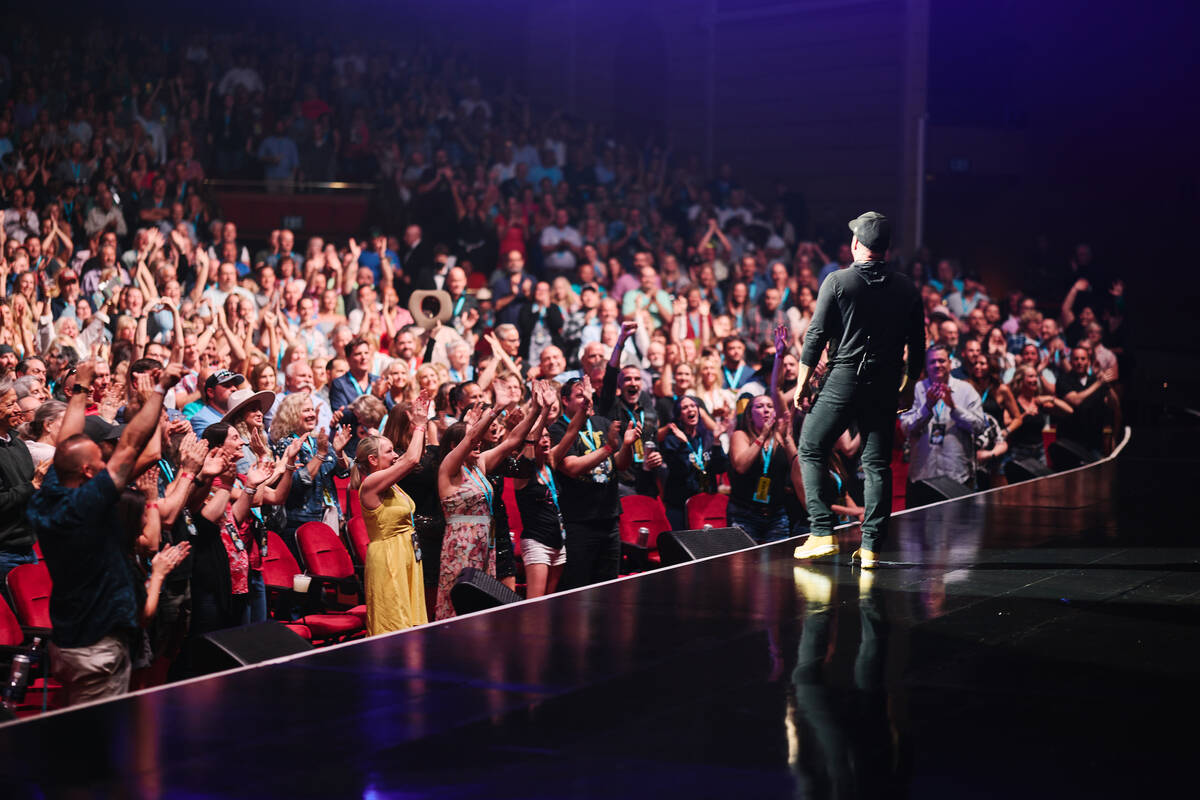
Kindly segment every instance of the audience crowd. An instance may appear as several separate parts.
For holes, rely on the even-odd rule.
[[[340,534],[365,525],[365,624],[372,635],[451,616],[450,590],[462,569],[474,566],[530,597],[618,576],[621,496],[660,497],[673,528],[684,528],[687,498],[717,491],[729,494],[728,519],[762,543],[805,531],[807,519],[794,446],[807,409],[792,404],[801,346],[825,277],[851,265],[849,238],[803,241],[786,197],[757,199],[725,165],[713,176],[669,149],[623,141],[560,113],[538,114],[510,89],[491,92],[454,57],[349,45],[305,50],[285,39],[251,48],[236,36],[196,35],[168,43],[100,30],[52,47],[19,37],[4,61],[0,120],[0,577],[43,556],[52,582],[53,668],[73,703],[126,690],[131,670],[174,658],[189,637],[274,616],[303,622],[319,612],[310,597],[270,609],[264,571],[273,558],[305,560],[298,530],[321,521]],[[1050,425],[1095,458],[1112,445],[1107,432],[1118,427],[1125,342],[1123,283],[1098,269],[1086,244],[1059,267],[1038,265],[1037,293],[995,290],[957,262],[921,251],[897,264],[922,287],[930,349],[914,407],[899,419],[911,481],[946,477],[971,488],[999,485],[1008,459],[1045,461],[1044,432]],[[350,178],[377,183],[377,229],[341,242],[281,228],[253,243],[211,202],[206,177],[263,178],[272,192],[292,192],[297,182]],[[858,432],[845,431],[827,468],[845,521],[863,515]]]

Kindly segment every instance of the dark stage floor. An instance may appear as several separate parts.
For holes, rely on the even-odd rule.
[[[0,728],[0,797],[73,796],[462,798],[673,797],[1108,797],[1191,790],[1200,661],[1200,546],[1184,508],[1195,495],[1200,466],[1197,431],[1137,430],[1115,462],[897,516],[886,568],[867,578],[843,562],[795,570],[790,541],[582,591]],[[844,555],[855,547],[853,530],[844,532]]]

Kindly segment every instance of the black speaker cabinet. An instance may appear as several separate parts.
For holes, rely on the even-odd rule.
[[[971,489],[948,477],[941,476],[913,482],[908,487],[906,494],[906,507],[911,508],[965,496],[971,493]]]
[[[185,647],[181,657],[183,667],[189,677],[200,676],[285,656],[310,651],[313,647],[310,643],[278,622],[270,620],[264,622],[216,631],[191,639]]]
[[[730,527],[695,530],[686,530],[667,532],[660,535],[657,542],[662,564],[668,566],[711,556],[724,554],[755,546],[756,542],[740,528]]]
[[[1091,463],[1096,460],[1086,447],[1071,440],[1058,439],[1048,447],[1048,456],[1056,471],[1071,469]]]
[[[457,615],[493,608],[506,604],[519,602],[523,599],[516,593],[487,573],[475,568],[467,568],[460,573],[450,593],[450,599]]]
[[[1004,468],[1005,476],[1011,484],[1053,474],[1050,469],[1038,461],[1031,459],[1014,459],[1006,464]]]

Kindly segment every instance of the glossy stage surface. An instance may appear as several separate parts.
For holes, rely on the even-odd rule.
[[[1178,792],[1193,796],[1200,651],[1200,548],[1191,514],[1200,468],[1197,432],[1137,430],[1117,459],[1065,474],[899,515],[883,557],[891,563],[868,578],[845,563],[858,534],[843,530],[841,561],[795,570],[793,540],[387,637],[379,638],[0,728],[0,798],[133,796],[282,798],[855,797],[1110,797]]]

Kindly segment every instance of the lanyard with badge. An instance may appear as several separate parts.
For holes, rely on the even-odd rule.
[[[488,508],[489,516],[494,516],[494,488],[483,472],[481,468],[463,466],[463,472],[480,490],[484,495]],[[495,547],[494,525],[489,525],[488,546],[490,550]]]
[[[730,372],[729,368],[722,368],[730,389],[735,389],[740,388],[739,382],[746,364],[740,364],[735,372]]]
[[[587,432],[580,431],[579,436],[587,452],[590,453],[599,450],[603,442],[599,433],[595,431],[590,417],[586,422]],[[611,459],[607,458],[591,470],[593,481],[597,483],[607,483],[612,469]],[[569,425],[569,419],[563,414],[563,421]]]
[[[706,453],[704,447],[704,442],[702,438],[698,437],[694,448],[689,440],[687,444],[689,455],[689,461],[697,471],[704,472],[706,464]]]
[[[633,443],[633,459],[635,463],[643,463],[645,459],[644,444],[640,435]],[[639,409],[637,417],[627,407],[624,412],[629,416],[631,425],[636,424],[640,424],[644,428],[644,420],[645,414],[644,409]]]
[[[947,425],[941,421],[941,417],[947,406],[943,400],[939,399],[935,405],[933,412],[934,418],[929,427],[930,432],[929,439],[931,446],[941,446],[944,442]]]
[[[413,531],[411,535],[415,561],[420,563],[423,555],[415,522],[415,503],[414,510],[410,512],[410,521]]]
[[[565,527],[562,516],[557,487],[551,470],[548,465],[544,465],[538,473],[539,480],[546,488],[556,512],[560,527],[560,531],[565,537]]]
[[[775,446],[774,441],[768,446],[764,445],[762,449],[762,460],[763,462],[762,473],[758,480],[755,493],[753,498],[755,502],[766,503],[770,501],[771,480],[768,474],[771,457]]]

